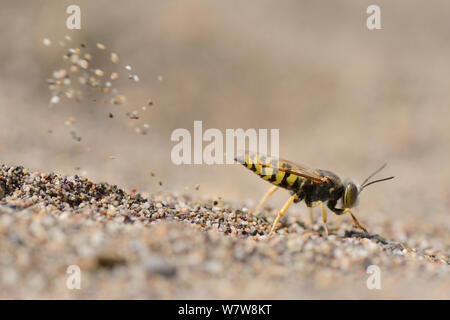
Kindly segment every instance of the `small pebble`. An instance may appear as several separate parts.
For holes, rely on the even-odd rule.
[[[113,52],[112,54],[111,52],[111,61],[116,64],[119,62],[119,58],[117,54]]]
[[[43,44],[46,46],[50,46],[51,44],[51,40],[47,39],[49,38],[44,38],[43,40]]]
[[[57,104],[61,101],[60,100],[59,96],[53,96],[52,98],[51,96],[50,103],[53,104]]]

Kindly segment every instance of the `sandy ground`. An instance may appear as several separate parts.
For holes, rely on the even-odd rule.
[[[2,198],[0,202],[1,288],[0,298],[96,298],[204,299],[343,298],[433,298],[448,299],[450,262],[448,252],[430,249],[425,244],[415,247],[376,234],[353,231],[348,223],[330,225],[333,235],[327,236],[321,224],[300,222],[296,216],[284,219],[275,236],[267,237],[275,214],[267,212],[252,216],[246,208],[238,208],[218,201],[194,202],[188,197],[170,195],[148,196],[134,193],[128,194],[116,186],[94,183],[87,179],[35,172],[31,173],[22,167],[4,167],[0,171]],[[80,288],[71,290],[66,285],[71,274],[65,273],[74,264],[80,271]],[[371,267],[380,271],[378,280],[369,280]],[[413,230],[406,230],[410,241],[417,240]],[[385,229],[396,229],[387,223]],[[437,238],[447,234],[435,234]]]
[[[47,191],[60,185],[22,189],[28,178],[18,177],[11,187],[5,183],[0,208],[1,297],[150,297],[383,298],[448,298],[448,257],[450,250],[450,171],[446,166],[450,159],[450,81],[446,72],[450,67],[448,4],[441,1],[378,1],[382,11],[382,30],[370,31],[365,27],[366,9],[371,1],[285,1],[282,5],[267,1],[156,1],[137,0],[130,2],[80,1],[83,20],[80,32],[65,29],[66,1],[21,1],[7,2],[0,14],[0,161],[2,178],[16,176],[5,168],[23,166],[31,172],[51,172],[103,181],[126,190],[124,203],[110,203],[100,211],[100,195],[93,195],[96,203],[83,205]],[[171,160],[171,133],[178,128],[193,130],[194,119],[203,121],[204,128],[280,129],[280,156],[312,167],[332,170],[343,178],[349,176],[359,182],[384,162],[389,163],[382,176],[395,175],[394,180],[367,188],[355,213],[370,233],[369,239],[352,230],[350,218],[329,214],[329,223],[335,232],[335,238],[326,239],[320,221],[311,226],[304,203],[289,208],[284,227],[272,240],[263,238],[267,227],[289,194],[283,191],[275,194],[258,220],[249,222],[244,208],[252,209],[270,185],[238,165],[174,165]],[[51,105],[52,89],[48,79],[68,63],[62,59],[72,47],[94,55],[90,65],[105,72],[104,81],[117,68],[121,77],[115,86],[128,99],[123,105],[110,104],[111,95],[80,89],[86,97],[78,102],[62,95],[59,104]],[[74,263],[83,267],[83,290],[75,292],[65,288],[66,267]],[[382,275],[382,290],[368,290],[366,268],[371,263],[379,265]],[[137,192],[148,198],[148,213],[141,213],[131,199]],[[118,53],[120,63],[111,63],[110,52]],[[79,83],[78,73],[70,73],[71,84]],[[50,47],[43,44],[44,37],[52,41]],[[106,50],[98,50],[97,43],[105,44]],[[136,133],[136,128],[145,129],[146,135]],[[135,110],[139,110],[139,119],[133,119]],[[128,76],[138,74],[139,82]]]

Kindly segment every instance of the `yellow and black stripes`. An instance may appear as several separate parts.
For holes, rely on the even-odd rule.
[[[262,155],[255,153],[245,153],[244,155],[235,159],[238,162],[254,172],[262,178],[275,185],[293,191],[297,192],[301,191],[301,186],[308,182],[307,180],[302,177],[289,173],[279,170],[279,160],[268,156]]]

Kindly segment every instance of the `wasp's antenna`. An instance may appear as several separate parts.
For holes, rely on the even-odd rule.
[[[361,190],[362,190],[366,187],[370,185],[375,183],[384,181],[389,180],[394,178],[394,176],[390,176],[392,177],[389,177],[373,181],[368,183],[364,185],[362,185]]]
[[[365,179],[361,185],[363,188],[364,186],[368,181],[371,178],[381,171],[383,169],[386,167],[387,163],[384,163],[380,168],[376,170]]]

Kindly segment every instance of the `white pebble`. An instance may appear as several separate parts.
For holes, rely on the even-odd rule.
[[[47,38],[44,38],[43,40],[43,44],[46,46],[50,46],[51,44],[51,40]]]
[[[60,100],[59,96],[53,96],[50,100],[51,103],[54,104],[60,103],[59,102]]]

